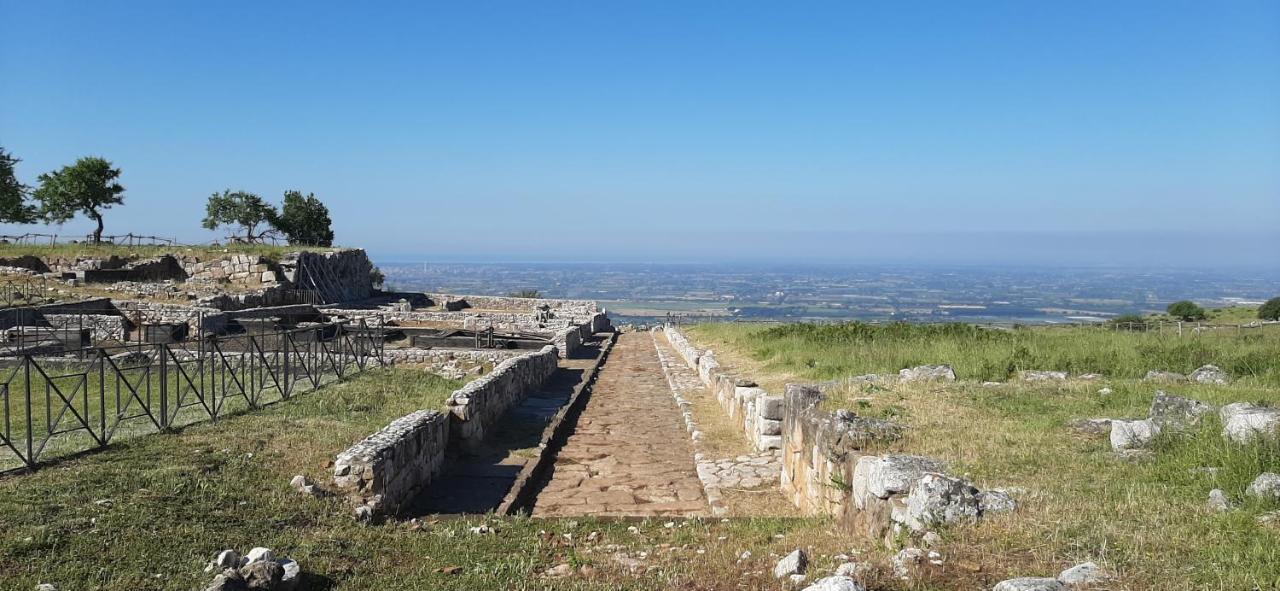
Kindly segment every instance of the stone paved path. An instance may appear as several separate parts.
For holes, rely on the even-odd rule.
[[[649,334],[640,331],[621,334],[599,375],[574,431],[557,457],[550,480],[538,495],[531,514],[535,516],[595,515],[600,516],[704,516],[710,513],[707,499],[695,467],[692,445]]]

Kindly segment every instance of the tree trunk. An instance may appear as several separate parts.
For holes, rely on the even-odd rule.
[[[97,226],[93,236],[93,242],[95,245],[100,244],[102,235],[104,228],[103,218],[97,211],[91,211],[90,216],[96,220]]]

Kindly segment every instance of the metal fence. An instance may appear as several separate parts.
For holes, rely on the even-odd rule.
[[[50,293],[47,279],[43,277],[21,276],[6,276],[0,277],[0,308],[8,308],[41,304]]]
[[[28,354],[0,360],[0,472],[34,468],[50,459],[100,448],[121,437],[164,431],[203,421],[215,421],[229,413],[260,408],[385,363],[382,330],[359,323],[334,322],[264,333],[202,338],[191,344],[145,344],[87,348],[76,358],[43,358]]]

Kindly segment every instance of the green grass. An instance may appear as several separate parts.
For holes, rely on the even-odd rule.
[[[719,359],[775,389],[780,382],[837,378],[871,372],[888,373],[922,363],[953,363],[962,381],[954,383],[844,386],[829,392],[830,404],[870,416],[891,418],[908,426],[904,439],[889,446],[892,450],[944,459],[950,473],[969,477],[981,488],[1018,487],[1020,508],[1016,514],[944,530],[942,552],[952,564],[970,564],[979,572],[1018,576],[1051,576],[1074,563],[1093,560],[1121,578],[1115,589],[1178,590],[1280,588],[1280,529],[1258,524],[1257,517],[1280,506],[1245,497],[1244,490],[1261,471],[1280,471],[1280,444],[1235,445],[1223,440],[1216,416],[1188,436],[1160,438],[1149,461],[1131,461],[1112,454],[1107,436],[1081,435],[1066,425],[1075,418],[1144,418],[1157,389],[1219,405],[1240,401],[1280,406],[1280,346],[1275,338],[1163,336],[1082,328],[1023,329],[1003,333],[959,325],[917,326],[893,325],[792,325],[769,328],[734,325],[703,325],[689,330],[698,347],[716,349]],[[1237,376],[1232,385],[1158,384],[1139,380],[1149,368],[1186,372],[1204,363],[1218,364]],[[1021,368],[1103,373],[1108,377],[1096,382],[1029,383],[1015,380],[996,386],[982,386],[981,380],[1004,380]],[[1208,491],[1221,487],[1239,507],[1225,514],[1206,510]],[[990,578],[964,583],[951,582],[958,588],[990,588]],[[1113,391],[1107,395],[1097,393],[1104,385]]]
[[[777,557],[800,545],[813,549],[815,567],[829,572],[837,564],[830,556],[852,542],[827,532],[826,520],[676,520],[670,529],[657,521],[541,520],[479,516],[420,523],[396,522],[367,526],[354,522],[347,499],[302,497],[287,486],[291,476],[301,473],[324,485],[330,479],[330,462],[338,452],[408,411],[438,406],[460,384],[411,369],[379,370],[283,404],[174,433],[137,438],[95,454],[63,462],[28,475],[0,478],[0,589],[29,591],[39,583],[54,583],[62,589],[136,590],[201,588],[213,576],[202,572],[204,565],[221,549],[265,546],[299,561],[306,573],[303,589],[400,590],[433,589],[737,589],[740,583],[756,589],[774,585],[769,571]],[[562,562],[589,570],[563,579],[545,579],[541,573]],[[642,566],[633,573],[613,558],[617,553],[638,559]],[[468,529],[483,522],[498,527],[495,535],[473,535]],[[754,557],[739,562],[742,551],[750,551]],[[460,566],[455,575],[440,571]]]
[[[1022,370],[1058,370],[1076,373],[1100,373],[1113,378],[1140,378],[1150,369],[1187,373],[1204,364],[1214,363],[1245,383],[1280,387],[1280,332],[1199,335],[1117,331],[1102,327],[1060,327],[996,330],[961,324],[919,325],[901,323],[876,325],[857,323],[823,325],[793,324],[770,327],[725,323],[694,326],[689,334],[714,349],[724,345],[762,364],[766,370],[780,371],[816,381],[868,373],[895,374],[900,369],[924,364],[951,363],[960,379],[1004,381]]]

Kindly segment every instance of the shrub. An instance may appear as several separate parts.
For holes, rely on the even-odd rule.
[[[1259,319],[1268,320],[1280,320],[1280,297],[1276,297],[1268,300],[1258,309],[1257,315]]]
[[[1148,328],[1146,320],[1141,316],[1136,314],[1126,314],[1115,317],[1109,320],[1107,323],[1121,330],[1145,331]]]
[[[1206,317],[1206,313],[1203,308],[1191,301],[1187,300],[1171,303],[1166,310],[1168,314],[1180,320],[1187,321],[1193,321],[1202,320]]]

